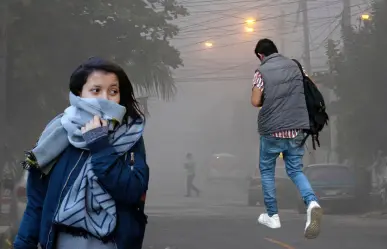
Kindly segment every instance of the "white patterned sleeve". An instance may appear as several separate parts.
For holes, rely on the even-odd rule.
[[[253,83],[253,88],[257,87],[258,88],[259,88],[262,92],[264,88],[264,84],[262,76],[260,72],[258,71],[254,74]]]

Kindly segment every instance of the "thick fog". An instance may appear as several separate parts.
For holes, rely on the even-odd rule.
[[[2,158],[3,172],[14,171],[14,183],[19,182],[24,172],[19,164],[24,158],[24,153],[33,147],[47,123],[68,106],[69,78],[72,71],[85,60],[93,56],[99,56],[117,62],[125,69],[135,89],[135,94],[147,116],[144,136],[150,175],[147,203],[151,207],[179,205],[186,202],[218,204],[247,206],[248,191],[251,178],[258,175],[259,139],[257,119],[259,110],[250,103],[253,76],[260,62],[253,52],[258,39],[269,38],[275,42],[281,54],[299,60],[324,95],[330,120],[320,135],[321,146],[314,151],[308,142],[303,164],[345,164],[355,171],[355,175],[371,189],[379,186],[379,178],[386,179],[385,115],[385,61],[387,38],[385,31],[387,4],[384,0],[195,0],[98,0],[78,1],[22,0],[16,1],[0,0],[0,89]],[[191,153],[196,166],[196,177],[193,183],[201,190],[200,197],[188,200],[185,196],[187,171],[185,167],[187,153]],[[281,157],[277,163],[284,165]],[[234,172],[229,180],[229,171]]]

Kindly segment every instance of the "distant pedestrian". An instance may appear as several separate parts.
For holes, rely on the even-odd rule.
[[[184,165],[187,175],[187,185],[186,190],[187,192],[186,197],[191,197],[191,190],[195,191],[196,192],[196,196],[198,196],[200,195],[200,191],[193,183],[193,181],[196,175],[196,164],[191,153],[187,153],[186,157],[186,161]]]
[[[305,137],[304,130],[308,130],[310,126],[307,106],[304,93],[303,76],[302,72],[296,62],[279,54],[276,45],[270,39],[262,39],[257,44],[255,50],[255,54],[261,60],[261,65],[254,75],[251,102],[254,107],[261,107],[258,118],[258,128],[260,135],[260,144],[259,167],[261,175],[264,200],[267,212],[260,215],[258,219],[259,223],[272,228],[280,228],[281,224],[278,212],[275,185],[275,173],[276,160],[282,152],[286,170],[288,175],[297,187],[302,197],[307,208],[307,220],[305,230],[305,237],[310,239],[315,238],[319,235],[322,211],[317,198],[308,180],[302,171],[304,151],[303,141]]]

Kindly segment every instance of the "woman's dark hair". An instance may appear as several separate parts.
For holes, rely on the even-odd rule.
[[[254,51],[257,57],[258,57],[258,54],[263,54],[264,56],[268,56],[274,53],[278,53],[278,50],[276,46],[272,40],[266,38],[264,39],[259,40],[256,46]]]
[[[69,86],[70,90],[74,95],[79,96],[82,91],[84,85],[87,81],[88,77],[95,71],[99,71],[116,74],[119,82],[120,96],[120,105],[121,105],[127,108],[126,116],[135,119],[140,118],[138,117],[144,118],[144,115],[140,109],[138,101],[135,99],[133,87],[127,75],[122,68],[118,65],[112,62],[96,57],[92,57],[78,67],[71,75],[70,80]]]

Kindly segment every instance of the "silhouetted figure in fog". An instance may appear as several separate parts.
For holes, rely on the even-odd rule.
[[[261,107],[258,118],[258,128],[260,135],[260,144],[259,167],[261,175],[264,200],[267,211],[259,216],[258,222],[271,228],[281,228],[278,212],[275,188],[275,172],[276,160],[282,152],[286,170],[288,175],[297,187],[307,207],[307,220],[305,230],[305,238],[316,238],[320,231],[320,226],[322,210],[308,180],[302,170],[303,166],[304,146],[301,144],[305,136],[303,131],[310,128],[308,112],[305,99],[303,83],[303,75],[296,62],[279,54],[276,46],[270,39],[262,39],[256,44],[255,53],[262,63],[254,75],[251,102],[254,107]]]
[[[197,196],[199,196],[200,192],[200,191],[193,183],[196,173],[196,164],[191,153],[187,153],[186,157],[186,161],[184,165],[187,175],[187,187],[186,191],[187,191],[186,197],[191,197],[191,190],[195,191]]]
[[[374,161],[370,168],[373,177],[372,178],[373,184],[376,190],[382,188],[386,181],[387,174],[387,158],[381,149],[380,149],[374,157]]]
[[[77,68],[70,77],[70,107],[51,121],[43,132],[36,146],[27,153],[23,166],[29,170],[27,185],[28,202],[14,245],[15,249],[37,248],[38,244],[47,249],[141,249],[147,221],[144,213],[145,195],[148,188],[149,170],[147,163],[143,135],[145,120],[135,98],[132,85],[123,69],[114,63],[96,58],[91,58]]]

